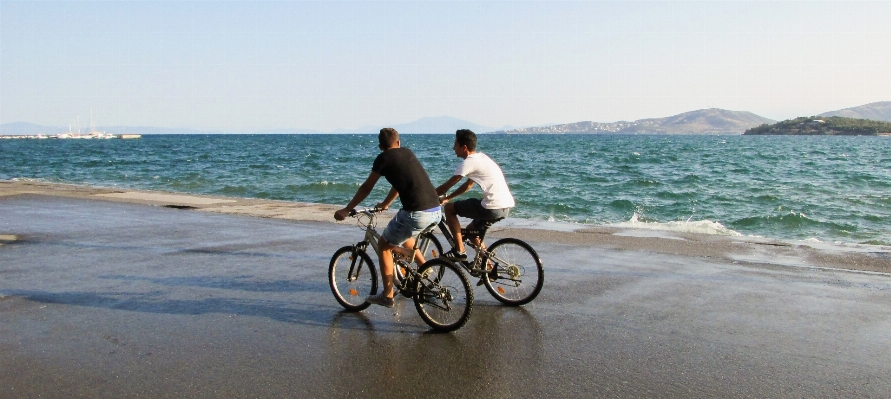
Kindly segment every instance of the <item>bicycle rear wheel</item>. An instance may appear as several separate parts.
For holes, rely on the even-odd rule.
[[[542,263],[536,251],[528,244],[518,239],[512,238],[505,238],[496,242],[488,248],[489,262],[495,269],[497,278],[492,281],[488,278],[484,278],[485,285],[490,294],[502,303],[513,306],[519,306],[530,302],[539,294],[543,286],[544,274]]]
[[[437,258],[443,254],[443,248],[441,244],[435,235],[431,231],[423,236],[423,239],[429,240],[429,244],[427,246],[422,252],[425,260],[431,260]]]
[[[378,281],[376,269],[372,260],[364,251],[358,249],[354,246],[345,246],[336,251],[331,260],[328,274],[330,287],[337,301],[346,309],[350,311],[360,311],[371,305],[365,301],[367,296],[376,294]]]
[[[465,275],[453,264],[440,259],[434,259],[425,263],[419,271],[421,278],[417,286],[417,294],[414,298],[415,306],[421,317],[429,326],[436,330],[445,332],[457,330],[463,326],[469,318],[472,311],[473,299],[473,291]]]

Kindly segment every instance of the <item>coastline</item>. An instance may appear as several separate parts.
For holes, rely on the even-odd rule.
[[[850,244],[838,244],[804,241],[786,241],[755,237],[714,235],[622,227],[580,225],[574,229],[570,225],[519,219],[509,219],[494,226],[488,235],[493,238],[510,236],[533,242],[543,242],[581,247],[595,247],[619,250],[707,258],[735,263],[769,266],[847,270],[891,275],[891,247]],[[155,191],[133,190],[29,181],[8,181],[0,181],[0,202],[5,197],[23,195],[35,195],[130,203],[194,211],[290,220],[300,222],[317,222],[347,224],[351,221],[335,222],[331,214],[340,207],[335,205],[174,193]],[[3,231],[0,226],[0,237],[14,236],[15,232]]]

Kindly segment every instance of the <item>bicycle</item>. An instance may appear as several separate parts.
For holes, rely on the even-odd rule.
[[[535,299],[543,287],[544,277],[543,265],[537,253],[528,243],[516,238],[502,238],[487,248],[484,243],[486,233],[491,226],[504,218],[499,218],[491,221],[486,221],[476,230],[461,229],[466,245],[474,249],[476,253],[472,260],[455,262],[473,277],[482,277],[487,290],[495,299],[509,306],[518,306],[526,304]],[[432,243],[435,249],[430,249],[434,256],[443,253],[442,246],[431,231],[424,234],[423,239]],[[455,241],[444,219],[437,225],[449,244],[454,248]],[[479,246],[475,241],[478,236]]]
[[[394,250],[394,263],[397,277],[394,282],[394,289],[406,297],[413,299],[416,309],[423,320],[432,328],[439,331],[453,331],[462,327],[471,316],[473,301],[473,290],[466,276],[455,265],[442,259],[429,258],[421,267],[414,267],[415,252],[397,246]],[[365,230],[364,239],[356,244],[342,247],[334,253],[329,266],[329,285],[337,301],[348,311],[361,311],[371,305],[364,299],[369,295],[377,294],[378,286],[377,272],[372,258],[368,255],[367,250],[370,245],[378,254],[378,242],[381,236],[376,230],[377,214],[383,211],[378,209],[351,210],[350,216],[357,218],[359,226]],[[420,250],[422,254],[429,248],[429,241],[423,237],[435,228],[437,224],[433,224],[417,235],[414,249]]]

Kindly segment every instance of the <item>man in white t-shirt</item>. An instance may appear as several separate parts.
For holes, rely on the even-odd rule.
[[[493,160],[483,153],[476,152],[477,139],[475,133],[467,129],[457,130],[453,149],[458,157],[463,159],[456,169],[452,177],[436,189],[437,193],[441,196],[466,176],[467,181],[442,200],[447,223],[455,239],[455,247],[443,256],[454,261],[465,261],[467,257],[464,246],[460,223],[457,216],[473,219],[468,229],[481,227],[483,222],[507,217],[510,209],[515,206],[515,201],[509,189],[501,169]],[[483,199],[475,198],[453,202],[448,202],[453,198],[462,195],[471,189],[474,184],[479,184],[483,192]]]

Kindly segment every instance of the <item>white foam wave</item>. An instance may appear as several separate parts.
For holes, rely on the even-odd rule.
[[[570,222],[556,221],[552,216],[546,220],[515,218],[508,218],[496,225],[497,226],[507,228],[519,228],[556,231],[571,232],[591,226]],[[463,225],[470,221],[469,219],[459,218],[462,222]]]
[[[656,230],[690,233],[729,236],[742,236],[742,234],[728,228],[721,223],[707,220],[694,221],[690,220],[685,221],[663,222],[644,222],[639,220],[639,216],[635,213],[629,221],[605,225],[610,227]]]
[[[635,213],[629,221],[617,223],[597,224],[582,223],[569,221],[557,221],[552,215],[546,219],[524,218],[508,218],[497,225],[501,227],[523,228],[572,232],[582,229],[600,226],[610,228],[616,228],[636,230],[663,231],[741,237],[745,235],[726,227],[720,223],[707,220],[697,221],[683,221],[662,223],[654,222],[642,222]],[[459,218],[463,225],[471,220]],[[638,234],[627,231],[621,234],[628,235]],[[639,233],[648,237],[655,236],[650,234]],[[668,235],[663,238],[673,238]],[[662,235],[655,235],[661,237]]]

